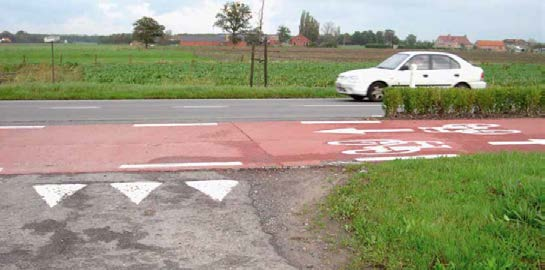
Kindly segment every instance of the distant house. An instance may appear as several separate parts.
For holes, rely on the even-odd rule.
[[[12,40],[11,39],[7,37],[4,37],[0,39],[0,43],[12,43]]]
[[[146,45],[142,42],[138,41],[132,41],[129,45],[132,47],[142,47]]]
[[[502,52],[506,51],[506,47],[503,41],[489,40],[478,40],[475,44],[476,48],[481,50],[485,50],[492,51]]]
[[[302,35],[298,35],[290,39],[289,44],[293,46],[299,46],[301,47],[305,46],[309,46],[311,42],[311,40],[306,37]]]
[[[529,50],[530,46],[528,42],[524,40],[520,39],[506,39],[503,41],[507,50],[515,52],[524,52]]]
[[[230,40],[229,35],[223,34],[182,34],[180,37],[180,43],[179,41],[180,46],[235,46]],[[248,45],[244,40],[236,44],[237,47],[244,47]]]
[[[268,45],[275,46],[281,45],[281,43],[278,35],[267,35],[267,39]]]
[[[474,45],[468,40],[467,36],[457,36],[445,35],[443,36],[439,36],[435,42],[434,46],[435,48],[444,49],[469,49]]]

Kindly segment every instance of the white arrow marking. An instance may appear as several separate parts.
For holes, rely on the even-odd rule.
[[[238,185],[238,181],[228,180],[212,180],[210,181],[190,181],[186,182],[187,185],[195,189],[200,191],[215,200],[220,202],[230,193],[232,189]]]
[[[44,201],[52,208],[67,197],[71,196],[86,186],[85,184],[50,184],[48,185],[34,185],[33,187],[37,193],[41,196]]]
[[[318,131],[315,133],[319,133],[340,134],[357,134],[364,135],[367,133],[385,133],[406,132],[414,132],[414,130],[412,129],[365,129],[361,130],[353,128],[345,128],[347,129],[342,129],[326,130]]]
[[[430,159],[443,158],[458,157],[458,155],[454,154],[444,154],[440,155],[427,155],[413,156],[393,157],[378,157],[360,158],[356,159],[356,161],[363,162],[375,162],[386,161],[399,160],[420,159]]]
[[[133,202],[138,205],[141,202],[154,190],[162,184],[158,182],[133,182],[131,183],[112,183],[111,186],[118,190],[126,196]]]
[[[307,125],[311,125],[315,124],[319,125],[320,124],[379,124],[382,122],[380,121],[301,121],[301,124]]]
[[[510,145],[545,145],[545,139],[531,139],[527,141],[521,141],[503,142],[490,142],[488,143],[495,146]]]

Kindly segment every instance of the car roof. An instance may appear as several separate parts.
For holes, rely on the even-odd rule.
[[[401,51],[403,52],[398,52],[400,53],[413,55],[426,54],[442,55],[455,56],[454,54],[442,52],[432,51]]]

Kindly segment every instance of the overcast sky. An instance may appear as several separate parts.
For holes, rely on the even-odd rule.
[[[279,25],[286,25],[291,29],[293,34],[297,34],[300,14],[302,10],[307,10],[321,23],[331,21],[340,26],[342,31],[351,33],[355,31],[393,29],[402,39],[412,32],[420,39],[431,40],[442,34],[462,35],[467,34],[471,41],[479,39],[532,38],[545,42],[545,0],[336,0],[266,0],[265,31],[273,34]],[[216,15],[225,0],[67,0],[0,0],[1,13],[0,20],[0,31],[7,30],[11,32],[22,30],[33,33],[86,34],[108,34],[126,32],[131,32],[133,22],[144,15],[153,17],[175,33],[199,33],[222,32],[212,26]],[[247,0],[242,2],[249,4],[256,15],[260,7],[260,0]]]

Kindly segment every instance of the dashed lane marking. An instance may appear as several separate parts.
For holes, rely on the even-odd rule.
[[[221,202],[232,190],[232,189],[238,185],[238,181],[228,180],[212,180],[208,181],[187,181],[186,184],[191,187],[205,194],[214,200]]]
[[[379,121],[301,121],[301,124],[307,125],[311,125],[316,124],[316,125],[323,124],[379,124],[383,122]]]
[[[42,109],[60,110],[86,110],[95,109],[99,109],[102,107],[96,106],[59,106],[57,107],[42,107]]]
[[[0,172],[4,171],[3,170],[3,168],[0,168]]]
[[[0,130],[4,130],[21,129],[42,129],[46,127],[44,126],[0,126]]]
[[[226,108],[229,106],[214,106],[208,105],[206,106],[175,106],[172,108],[179,109],[215,109],[222,108]]]
[[[33,187],[35,190],[49,206],[51,209],[55,206],[60,202],[70,196],[87,186],[84,184],[49,184],[47,185],[34,185]]]
[[[498,146],[517,145],[545,145],[545,139],[531,139],[527,141],[515,141],[507,142],[509,141],[501,142],[489,142],[490,145]]]
[[[112,183],[111,186],[119,191],[129,198],[133,202],[138,205],[154,190],[163,184],[159,182],[133,182],[131,183]]]
[[[218,126],[218,123],[169,123],[167,124],[134,124],[133,127],[141,128],[148,127],[188,127],[207,126]]]
[[[244,165],[242,162],[203,162],[201,163],[174,163],[152,164],[130,164],[122,165],[118,168],[127,170],[134,169],[159,169],[180,168],[203,167],[235,167]]]
[[[456,154],[441,154],[439,155],[425,155],[413,156],[393,157],[368,157],[355,159],[356,161],[361,162],[374,162],[387,161],[400,160],[421,159],[428,159],[445,158],[458,157],[458,155]]]

